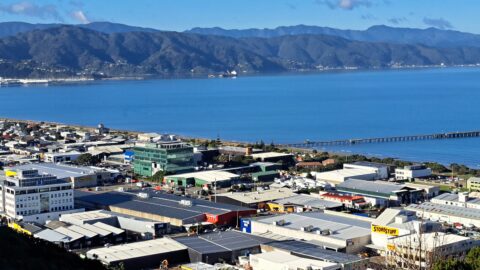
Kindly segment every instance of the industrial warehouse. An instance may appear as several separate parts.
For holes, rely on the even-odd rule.
[[[301,240],[313,241],[318,245],[331,250],[349,253],[356,253],[361,251],[371,240],[371,225],[372,219],[347,215],[343,215],[337,212],[329,211],[319,212],[293,213],[262,218],[255,218],[248,221],[243,221],[241,225],[244,232],[255,234],[260,234],[268,232],[274,234]]]
[[[195,224],[203,222],[219,225],[236,225],[238,218],[256,213],[256,210],[248,208],[226,204],[213,203],[208,201],[182,197],[165,193],[149,191],[141,192],[109,192],[99,193],[75,191],[75,202],[79,205],[81,205],[88,209],[94,209],[101,208],[109,210],[113,212],[169,223],[173,226],[181,227]]]

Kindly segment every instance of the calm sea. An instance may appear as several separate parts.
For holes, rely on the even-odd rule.
[[[110,81],[68,85],[12,87],[0,87],[0,117],[63,122],[72,124],[95,125],[101,122],[109,127],[132,130],[174,133],[183,135],[255,142],[261,140],[267,143],[291,143],[309,140],[322,140],[407,135],[457,131],[480,130],[480,69],[463,68],[459,69],[442,69],[333,73],[298,75],[240,77],[236,79],[187,79],[131,81]],[[445,163],[461,163],[480,168],[480,138],[437,141],[422,141],[402,143],[367,144],[348,147],[329,148],[328,150],[362,153],[371,155],[396,157],[418,161],[430,160]]]

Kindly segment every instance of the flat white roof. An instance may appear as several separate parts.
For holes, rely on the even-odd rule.
[[[263,202],[268,201],[272,201],[286,198],[298,195],[288,188],[281,188],[279,189],[271,189],[263,191],[249,192],[232,192],[228,193],[218,194],[215,196],[222,197],[227,197],[240,202],[247,204]]]
[[[185,246],[171,239],[167,238],[161,238],[159,239],[151,240],[132,243],[113,246],[89,250],[87,253],[87,257],[92,258],[97,254],[98,259],[104,262],[109,263],[148,256],[176,251],[185,250],[186,248]]]
[[[367,175],[371,175],[376,174],[370,170],[362,169],[357,169],[353,168],[351,169],[342,169],[331,171],[316,173],[315,176],[317,180],[334,181],[339,181],[336,179],[342,179],[351,177]]]
[[[425,233],[421,235],[416,234],[406,235],[390,239],[392,240],[390,241],[396,245],[406,246],[411,247],[411,246],[416,247],[419,245],[419,242],[422,244],[422,249],[424,248],[428,250],[432,250],[435,248],[441,247],[447,245],[465,241],[472,240],[471,238],[453,234],[448,234],[441,232],[432,232],[430,233]],[[420,236],[422,240],[418,241]]]
[[[113,216],[113,215],[104,212],[104,210],[96,210],[94,211],[90,211],[74,213],[67,214],[63,214],[60,219],[61,220],[64,218],[72,218],[83,221],[93,220],[100,219],[109,218]]]
[[[167,177],[172,177],[193,178],[197,178],[212,183],[216,181],[227,181],[232,179],[233,178],[237,178],[240,176],[239,175],[225,171],[217,170],[211,170],[209,171],[203,171],[190,173],[180,174],[168,176]]]
[[[303,227],[312,226],[314,231],[306,233],[314,233],[318,230],[330,230],[331,234],[326,237],[328,237],[345,240],[371,235],[371,221],[359,220],[355,215],[341,215],[331,214],[328,212],[304,212],[302,213],[294,213],[279,215],[264,217],[266,218],[253,219],[252,222],[258,222],[267,225],[272,226],[272,232],[277,233],[274,229],[277,226],[272,224],[282,220],[286,223],[280,227],[296,231],[298,231]]]
[[[316,268],[325,269],[337,269],[337,264],[335,263],[303,258],[293,255],[287,252],[281,251],[272,251],[258,254],[250,255],[251,259],[269,262],[268,264],[264,265],[265,268],[260,269],[266,269],[272,264],[270,263],[281,264],[287,269],[308,269],[308,267],[313,267],[313,269],[318,269]]]
[[[257,158],[263,159],[268,158],[281,157],[292,156],[292,154],[288,153],[269,152],[268,152],[263,152],[265,153],[257,153],[251,154],[251,157],[254,159],[259,159]]]

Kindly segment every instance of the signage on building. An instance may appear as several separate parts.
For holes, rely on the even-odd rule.
[[[398,236],[399,234],[399,230],[396,228],[389,227],[385,226],[373,225],[372,223],[371,229],[372,227],[372,232],[377,233],[383,234],[391,236]]]

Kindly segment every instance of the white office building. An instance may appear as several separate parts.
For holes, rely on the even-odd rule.
[[[417,178],[423,178],[431,176],[432,172],[431,169],[423,165],[413,165],[409,166],[405,166],[404,168],[399,168],[395,169],[395,179],[398,180],[409,180]]]
[[[49,153],[45,153],[44,156],[44,161],[47,162],[51,162],[55,163],[64,162],[74,161],[82,154],[79,152],[75,151],[72,151],[68,152],[63,152]]]
[[[6,171],[5,176],[0,177],[0,189],[1,193],[0,206],[1,210],[9,218],[40,223],[44,223],[48,220],[58,219],[60,214],[74,212],[74,207],[73,192],[71,183],[52,175],[48,174],[39,174],[38,170],[30,169],[14,170]]]

